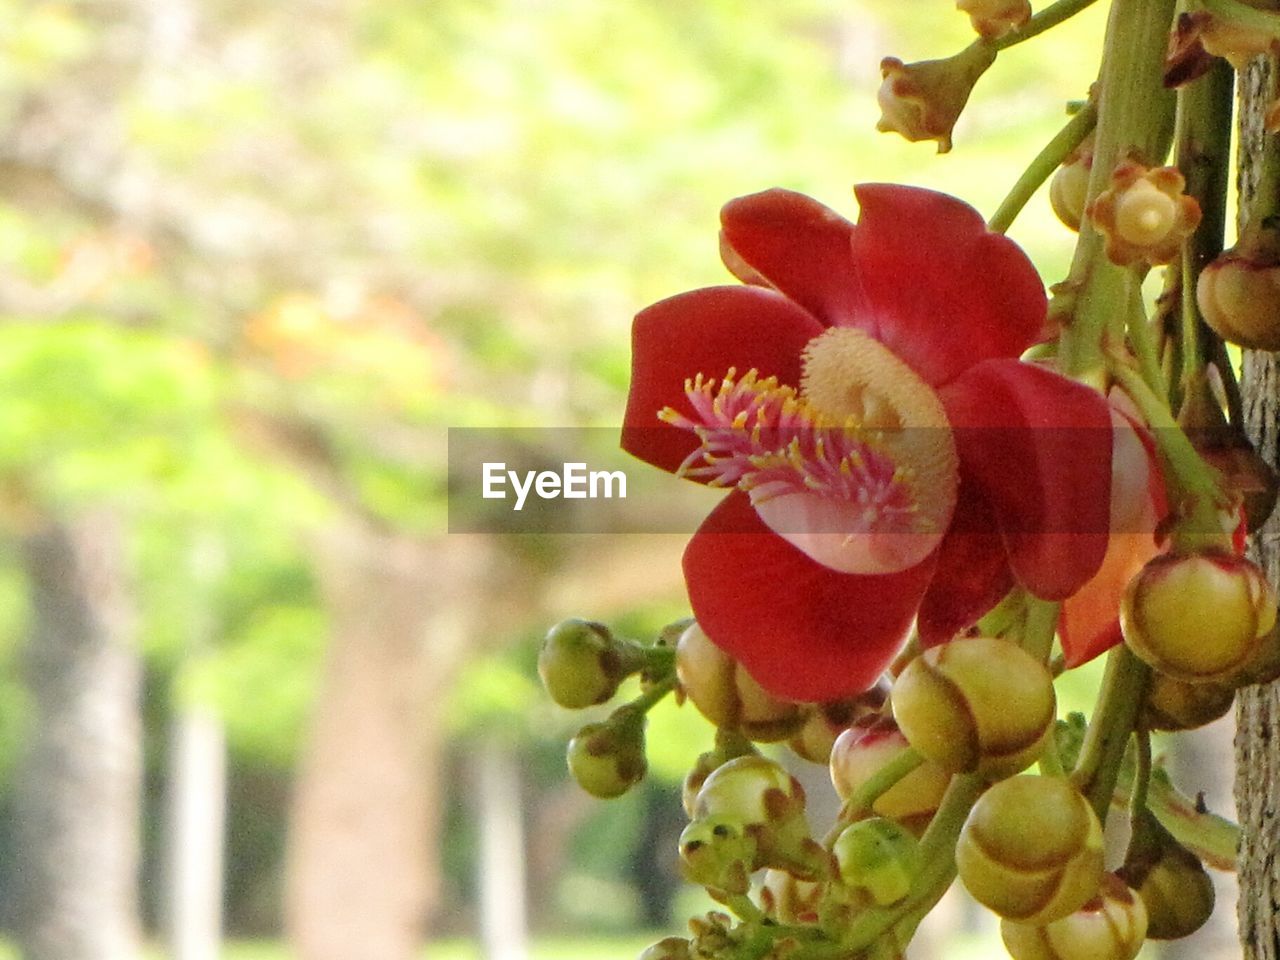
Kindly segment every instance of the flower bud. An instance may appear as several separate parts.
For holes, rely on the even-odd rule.
[[[1050,182],[1049,197],[1053,211],[1064,225],[1075,231],[1079,231],[1086,205],[1088,186],[1092,164],[1092,150],[1080,150],[1073,152],[1055,172]]]
[[[1205,50],[1212,55],[1224,58],[1237,70],[1242,69],[1254,57],[1271,52],[1277,45],[1277,37],[1275,33],[1235,19],[1231,17],[1204,11],[1199,24],[1199,39]]]
[[[1197,200],[1185,194],[1185,179],[1175,167],[1148,168],[1133,162],[1119,164],[1112,175],[1111,186],[1090,204],[1087,212],[1105,239],[1107,256],[1113,263],[1126,266],[1144,261],[1153,265],[1170,263],[1177,255],[1183,242],[1199,225],[1201,213]]]
[[[910,746],[905,738],[893,722],[885,720],[878,723],[857,725],[843,732],[837,739],[831,754],[830,773],[833,784],[842,801],[847,801],[869,780]],[[927,760],[882,794],[872,805],[872,812],[914,828],[930,819],[940,804],[950,779],[950,774],[935,762]]]
[[[544,641],[538,656],[538,671],[547,692],[556,703],[564,707],[576,709],[603,703],[613,697],[623,679],[643,666],[643,660],[615,638],[604,624],[569,618],[551,628]]]
[[[733,894],[746,894],[750,888],[750,875],[757,867],[758,844],[755,836],[742,821],[735,817],[720,815],[693,820],[682,832],[678,846],[685,873],[690,880],[711,889]]]
[[[1210,723],[1226,714],[1234,701],[1235,687],[1224,683],[1205,681],[1192,683],[1175,679],[1160,673],[1153,673],[1149,683],[1142,716],[1142,726],[1153,731],[1178,731],[1195,729]]]
[[[1121,868],[1120,874],[1137,892],[1144,904],[1148,915],[1147,936],[1152,939],[1166,940],[1177,939],[1190,935],[1206,923],[1214,910],[1215,892],[1212,880],[1199,860],[1187,849],[1168,838],[1153,862],[1130,863]]]
[[[805,711],[798,704],[780,701],[767,694],[740,664],[716,647],[696,623],[688,627],[680,637],[676,650],[676,668],[682,691],[706,718],[719,727],[739,730],[750,739],[766,742],[784,739],[794,734],[805,721]]]
[[[766,915],[778,922],[788,924],[816,923],[827,885],[821,882],[801,880],[782,870],[770,869],[765,873],[760,893],[760,903]]]
[[[832,849],[841,879],[848,888],[864,891],[877,905],[886,906],[899,902],[909,894],[913,880],[921,867],[919,844],[915,837],[893,821],[877,817],[852,823],[839,834]]]
[[[1251,256],[1234,248],[1221,254],[1202,271],[1197,282],[1196,297],[1201,313],[1207,324],[1225,340],[1247,348],[1273,351],[1280,350],[1280,263],[1273,257],[1263,255]]]
[[[891,696],[895,720],[910,744],[923,755],[951,772],[977,771],[995,779],[1024,769],[1038,757],[1055,716],[1055,700],[1051,675],[1045,666],[1013,643],[996,637],[961,638],[927,650],[910,663],[896,680]]]
[[[586,724],[568,744],[567,760],[570,773],[578,784],[591,795],[604,799],[619,797],[643,778],[647,770],[643,731],[643,715],[618,721],[617,714],[607,722]]]
[[[1001,935],[1012,960],[1133,960],[1146,938],[1147,916],[1143,902],[1125,883],[1113,874],[1106,874],[1099,894],[1074,913],[1044,925],[1031,925],[1005,920],[1001,922]]]
[[[995,60],[996,51],[988,44],[976,43],[953,57],[907,64],[894,57],[883,58],[880,65],[883,81],[878,93],[878,101],[883,114],[876,127],[883,132],[897,132],[911,142],[937,140],[939,154],[950,151],[952,130],[976,82]]]
[[[736,817],[748,824],[762,824],[778,820],[803,810],[805,799],[804,792],[799,782],[777,763],[761,755],[739,757],[721,765],[706,779],[694,802],[694,818],[699,819],[722,815]]]
[[[1029,0],[956,0],[957,9],[968,14],[974,30],[985,40],[995,40],[1022,26],[1030,19],[1032,12]]]
[[[1097,893],[1103,869],[1103,839],[1101,826],[1087,800],[1064,778],[1023,775],[996,783],[978,799],[965,822],[956,846],[956,864],[960,878],[972,896],[1001,917],[1037,927],[1072,914]]]
[[[692,956],[690,941],[684,938],[672,936],[664,938],[646,948],[639,956],[638,960],[691,960]]]
[[[1246,663],[1260,648],[1262,639],[1276,622],[1276,594],[1260,570],[1245,558],[1226,553],[1168,554],[1154,558],[1128,583],[1121,605],[1121,627],[1126,642],[1134,654],[1158,671],[1176,679],[1192,682],[1225,679]]]

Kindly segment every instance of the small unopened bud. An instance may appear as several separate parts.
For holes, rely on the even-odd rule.
[[[1044,925],[1075,912],[1097,893],[1103,870],[1103,838],[1100,823],[1085,797],[1063,778],[1023,775],[996,783],[978,799],[966,820],[956,846],[957,872],[972,896],[1001,917],[1034,926]]]
[[[586,724],[568,744],[567,760],[570,773],[578,784],[591,795],[604,799],[619,797],[643,778],[647,770],[643,732],[644,724],[643,715],[627,718],[619,722],[617,713],[608,722]]]
[[[1150,264],[1167,264],[1176,257],[1184,240],[1196,229],[1202,217],[1197,200],[1185,194],[1185,179],[1175,167],[1148,168],[1137,163],[1125,162],[1112,173],[1111,186],[1094,200],[1088,208],[1089,216],[1105,239],[1108,259],[1125,267],[1144,261]]]
[[[1203,865],[1190,851],[1168,838],[1153,861],[1126,864],[1120,871],[1121,875],[1138,893],[1145,906],[1148,917],[1147,936],[1152,939],[1167,940],[1180,939],[1193,933],[1206,923],[1214,910],[1215,894],[1213,883]]]
[[[1276,48],[1278,38],[1274,29],[1261,29],[1256,25],[1238,20],[1229,16],[1203,11],[1199,22],[1200,40],[1207,53],[1227,59],[1236,70],[1241,69],[1253,58],[1270,52]]]
[[[830,771],[833,784],[842,801],[847,801],[865,784],[888,764],[911,746],[893,721],[886,720],[869,725],[858,725],[842,732],[831,752]],[[937,763],[927,760],[883,793],[872,805],[872,812],[915,828],[923,825],[937,810],[952,775]]]
[[[916,838],[901,826],[889,820],[877,817],[851,823],[838,836],[832,849],[841,879],[848,888],[865,891],[877,905],[884,906],[899,902],[908,895],[913,881],[921,866],[919,843]]]
[[[684,938],[672,936],[664,938],[646,948],[639,956],[638,960],[691,960],[692,956],[690,941]]]
[[[1158,672],[1152,674],[1143,708],[1142,725],[1149,730],[1170,732],[1195,729],[1217,720],[1228,712],[1234,700],[1235,687],[1224,683],[1202,681],[1193,683],[1175,679]]]
[[[1276,594],[1261,571],[1247,559],[1229,553],[1165,554],[1152,560],[1129,582],[1122,601],[1120,621],[1124,638],[1133,653],[1156,670],[1173,678],[1191,682],[1223,680],[1248,662],[1259,649],[1261,641],[1276,623]]]
[[[891,56],[881,61],[882,84],[877,95],[882,114],[876,128],[883,132],[897,132],[911,142],[937,140],[939,154],[950,151],[952,130],[965,106],[974,85],[995,60],[996,52],[989,44],[975,43],[953,57],[907,64]]]
[[[1087,201],[1088,183],[1092,166],[1092,150],[1081,149],[1074,152],[1058,168],[1050,181],[1049,198],[1053,210],[1061,222],[1072,230],[1079,231]]]
[[[697,819],[690,823],[681,834],[678,846],[685,873],[691,881],[712,889],[732,894],[746,894],[750,887],[750,875],[756,869],[758,848],[756,837],[739,818],[721,815]]]
[[[1208,265],[1200,274],[1196,290],[1197,303],[1207,324],[1225,340],[1247,348],[1274,351],[1280,350],[1280,261],[1264,253],[1252,255],[1236,249],[1225,252]]]
[[[784,870],[771,869],[765,872],[760,894],[760,903],[766,915],[779,922],[789,924],[816,923],[826,888],[825,882],[800,880]]]
[[[793,815],[797,811],[803,811],[805,796],[799,782],[777,763],[762,756],[746,756],[734,759],[720,766],[706,779],[694,802],[694,818],[699,819],[721,815],[736,817],[749,824],[763,824]]]
[[[622,681],[643,666],[642,656],[614,637],[605,625],[578,619],[569,619],[558,624],[549,631],[539,652],[538,671],[547,692],[556,703],[564,707],[576,709],[603,703],[613,697]]]
[[[785,739],[793,735],[805,721],[806,715],[801,705],[774,699],[756,682],[739,663],[715,645],[695,622],[680,637],[676,650],[676,668],[682,691],[708,720],[720,727],[739,730],[750,739],[765,742]]]
[[[1032,12],[1029,0],[956,0],[956,9],[969,15],[973,28],[983,39],[991,40],[997,39],[1022,26],[1030,19]]]
[[[906,667],[893,686],[892,703],[895,720],[911,745],[927,758],[954,772],[978,771],[992,778],[1007,776],[1026,768],[1039,756],[1055,716],[1055,700],[1051,675],[1044,665],[1011,642],[995,637],[961,638],[925,651]]]
[[[1001,922],[1001,935],[1012,960],[1133,960],[1146,938],[1147,916],[1143,902],[1125,883],[1113,874],[1106,874],[1098,895],[1069,916],[1041,926],[1029,925],[1006,920]]]

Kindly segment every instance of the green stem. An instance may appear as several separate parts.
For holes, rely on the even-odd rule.
[[[1147,808],[1148,802],[1149,785],[1152,771],[1152,753],[1150,732],[1144,728],[1135,731],[1134,738],[1137,750],[1137,761],[1130,803],[1131,817],[1135,823]]]
[[[1163,399],[1168,393],[1155,342],[1142,300],[1142,282],[1137,269],[1131,268],[1126,271],[1127,309],[1123,315],[1127,322],[1128,339],[1144,379],[1153,392]]]
[[[1114,648],[1108,656],[1098,702],[1084,738],[1079,761],[1072,775],[1075,784],[1086,796],[1101,822],[1105,823],[1129,738],[1134,728],[1150,670],[1122,644]]]
[[[641,693],[641,695],[621,709],[631,708],[641,714],[645,713],[658,703],[668,694],[674,690],[678,682],[675,673],[671,673],[656,680]]]
[[[993,41],[992,45],[998,50],[1003,50],[1032,38],[1055,26],[1091,5],[1096,0],[1059,0],[1034,15],[1021,27]]]
[[[1039,188],[1080,144],[1094,128],[1097,116],[1096,106],[1087,102],[1050,141],[1041,151],[1019,178],[988,222],[988,228],[993,232],[1004,233]]]
[[[1168,34],[1177,0],[1114,0],[1110,13],[1098,86],[1098,115],[1088,196],[1090,201],[1109,186],[1112,172],[1120,161],[1132,158],[1154,166],[1165,156],[1171,131],[1173,97],[1163,86],[1163,67]],[[1064,373],[1102,389],[1107,384],[1103,341],[1108,321],[1125,306],[1125,270],[1107,260],[1103,238],[1085,217],[1067,285],[1070,306],[1061,337],[1060,360]]]
[[[1047,662],[1050,655],[1059,617],[1060,606],[1057,602],[1045,601],[1028,595],[1021,647],[1042,663]]]

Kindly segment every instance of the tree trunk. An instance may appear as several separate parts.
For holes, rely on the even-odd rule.
[[[132,960],[138,956],[138,895],[139,797],[141,774],[140,665],[133,639],[132,613],[124,580],[121,535],[110,515],[99,514],[66,524],[50,523],[25,538],[22,552],[32,600],[32,620],[24,667],[33,707],[29,741],[15,787],[20,896],[16,930],[25,960]]]
[[[1280,737],[1280,683],[1245,688],[1238,694],[1236,749],[1237,773],[1235,790],[1238,815],[1243,835],[1238,859],[1240,888],[1238,908],[1239,931],[1245,960],[1280,960],[1280,831],[1275,813],[1280,803],[1280,756],[1275,749]],[[1243,384],[1247,426],[1260,454],[1272,465],[1280,464],[1280,371],[1274,354],[1246,353]],[[1257,179],[1259,148],[1264,136],[1261,119],[1269,82],[1269,63],[1255,62],[1242,76],[1240,167],[1241,209],[1245,210]],[[1280,582],[1280,520],[1275,513],[1253,541],[1253,554],[1273,583]]]

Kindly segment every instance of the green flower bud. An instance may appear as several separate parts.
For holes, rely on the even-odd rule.
[[[612,698],[625,678],[643,667],[643,656],[636,650],[613,637],[607,627],[602,624],[570,618],[554,626],[548,633],[539,652],[538,671],[544,686],[552,700],[565,708],[578,709],[602,703]]]
[[[1106,874],[1098,895],[1076,911],[1058,920],[1039,926],[1003,920],[1001,924],[1002,939],[1013,960],[1133,960],[1145,940],[1147,925],[1146,910],[1141,899],[1116,875]]]
[[[1097,893],[1103,869],[1103,841],[1101,825],[1086,799],[1063,778],[1024,775],[996,783],[977,800],[964,824],[955,850],[958,874],[973,897],[1003,918],[1038,927],[1073,913]]]
[[[1148,917],[1147,936],[1152,939],[1165,940],[1180,939],[1198,930],[1211,917],[1215,902],[1215,892],[1212,880],[1197,857],[1168,837],[1164,841],[1154,861],[1125,864],[1119,873],[1135,889],[1145,906]]]
[[[905,829],[892,821],[877,817],[852,823],[839,834],[832,849],[842,881],[850,888],[865,891],[876,904],[884,906],[899,902],[909,894],[913,880],[921,866],[918,840]]]
[[[826,888],[826,883],[802,880],[782,870],[772,869],[766,871],[760,893],[760,901],[766,915],[781,923],[794,924],[810,924],[817,923]]]
[[[1261,641],[1276,623],[1276,594],[1260,570],[1245,558],[1225,553],[1165,555],[1154,558],[1130,581],[1122,600],[1120,620],[1124,638],[1133,653],[1160,673],[1188,682],[1224,680],[1251,660],[1262,645]]]
[[[591,795],[604,799],[619,797],[641,780],[647,771],[643,734],[644,720],[642,713],[622,719],[616,714],[608,722],[586,724],[568,744],[567,760],[570,773],[578,784]]]
[[[755,755],[736,758],[720,766],[706,779],[694,802],[694,818],[699,819],[720,815],[736,817],[748,824],[764,824],[778,821],[803,812],[805,797],[799,782],[777,763],[762,756]]]
[[[892,693],[893,715],[910,744],[928,759],[953,772],[977,772],[994,779],[1022,771],[1040,755],[1054,719],[1056,707],[1051,675],[1044,665],[1011,642],[995,637],[961,638],[930,649],[911,661],[895,682]]]
[[[755,836],[740,819],[730,816],[710,816],[690,823],[681,834],[678,846],[685,873],[690,880],[710,889],[732,894],[746,894],[750,888],[750,875],[757,867],[758,844]]]
[[[638,960],[691,960],[692,956],[690,941],[684,938],[672,936],[664,938],[646,948],[640,955]]]
[[[719,727],[739,730],[750,739],[765,742],[785,739],[796,733],[805,722],[806,712],[800,705],[775,699],[758,684],[737,661],[727,655],[708,638],[695,622],[684,631],[676,647],[676,668],[682,691],[705,717]]]
[[[869,780],[910,747],[907,740],[891,720],[882,720],[871,724],[862,724],[849,728],[838,737],[831,753],[830,772],[833,785],[842,801],[847,801]],[[926,823],[937,809],[950,780],[950,773],[933,761],[926,761],[882,794],[872,805],[872,812],[914,828]]]

